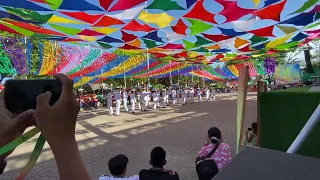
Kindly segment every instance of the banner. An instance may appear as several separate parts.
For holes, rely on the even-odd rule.
[[[301,77],[300,64],[298,63],[294,64],[288,64],[276,66],[275,74],[275,78],[276,82],[277,85],[282,84],[297,83],[301,81]]]

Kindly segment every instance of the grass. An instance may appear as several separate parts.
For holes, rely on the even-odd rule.
[[[312,86],[303,86],[305,87],[293,88],[284,89],[273,91],[271,92],[308,92],[311,87]]]

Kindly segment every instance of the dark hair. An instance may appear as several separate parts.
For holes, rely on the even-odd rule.
[[[153,167],[160,167],[162,168],[166,163],[166,154],[165,150],[161,147],[155,147],[151,152],[151,162]]]
[[[257,133],[257,123],[255,122],[253,123],[252,124],[252,128],[254,133]]]
[[[219,170],[214,160],[207,161],[209,160],[201,162],[201,165],[196,166],[196,171],[198,175],[199,180],[211,180],[219,171]]]
[[[110,173],[114,176],[118,176],[122,175],[127,167],[127,165],[129,161],[128,157],[123,154],[120,154],[113,157],[109,160],[108,165]]]
[[[218,140],[221,139],[221,132],[217,127],[213,127],[209,129],[208,132],[208,136],[211,140],[211,142],[215,144],[219,142]]]

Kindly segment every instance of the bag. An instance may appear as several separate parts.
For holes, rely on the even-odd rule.
[[[203,161],[206,160],[212,160],[211,157],[215,152],[218,148],[220,144],[221,143],[217,143],[216,145],[209,154],[205,157],[197,157],[195,163],[197,165]]]
[[[219,169],[216,163],[211,157],[215,152],[216,151],[220,144],[218,143],[212,151],[205,157],[197,157],[196,160],[196,169],[199,179],[212,179],[219,171]]]

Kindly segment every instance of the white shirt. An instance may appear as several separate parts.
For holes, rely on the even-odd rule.
[[[158,100],[158,96],[157,93],[153,92],[155,93],[152,93],[153,100],[156,101]]]
[[[200,96],[201,96],[202,92],[201,94],[201,90],[197,90],[197,95]]]
[[[190,96],[194,96],[194,90],[192,90],[194,89],[190,90]]]
[[[111,176],[103,175],[104,176],[100,176],[99,180],[139,180],[139,176],[138,175],[130,176],[132,177],[117,178]]]
[[[158,98],[160,98],[161,94],[161,92],[159,91],[156,92]]]
[[[210,89],[206,90],[206,94],[209,95],[210,94],[210,90],[208,90]]]
[[[183,96],[185,97],[187,94],[188,93],[187,90],[183,90],[182,93]]]
[[[119,91],[116,91],[115,94],[115,98],[116,102],[117,100],[121,100],[121,95]]]
[[[168,90],[166,90],[166,96],[169,96],[170,95],[170,91]]]
[[[125,90],[122,94],[123,98],[127,98],[126,99],[128,98],[128,94]]]
[[[110,92],[108,93],[107,94],[107,99],[110,99],[111,101],[113,94],[114,93]]]
[[[172,92],[171,93],[173,98],[175,98],[177,94],[176,95],[176,90],[172,90]]]
[[[135,93],[133,92],[131,93],[130,94],[130,98],[131,102],[133,100],[135,100]]]
[[[142,94],[143,99],[147,101],[148,100],[149,100],[148,94],[150,94],[146,91],[143,91]]]

